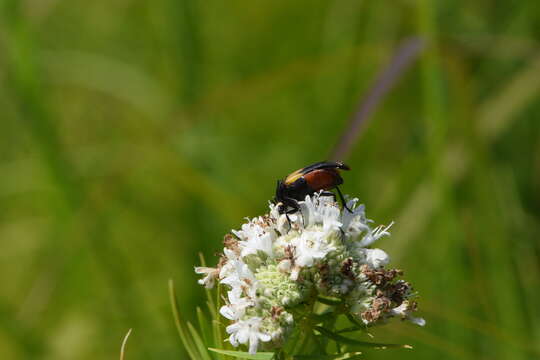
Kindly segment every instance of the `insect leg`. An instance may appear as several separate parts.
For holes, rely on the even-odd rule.
[[[289,212],[285,212],[286,218],[288,222],[289,227],[289,231],[292,227],[291,221],[289,216]]]
[[[296,212],[300,214],[302,217],[303,221],[303,225],[305,228],[305,221],[303,215],[300,210],[300,206],[297,200],[293,198],[288,198],[284,199],[286,200],[288,204],[286,204],[292,208],[286,212],[288,221],[289,221],[289,225],[291,225],[290,220],[288,216],[288,214],[296,213]]]
[[[343,206],[346,209],[351,213],[353,213],[353,211],[347,207],[344,197],[339,188],[339,187],[335,186],[337,187],[335,187],[337,191]]]
[[[336,196],[333,192],[329,191],[322,191],[320,194],[320,196],[332,196],[334,200],[335,202],[336,200]]]

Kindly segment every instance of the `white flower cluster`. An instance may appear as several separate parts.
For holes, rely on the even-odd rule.
[[[411,313],[416,310],[415,295],[407,282],[395,278],[402,274],[400,270],[383,268],[389,263],[389,257],[383,250],[368,248],[378,239],[389,234],[390,225],[371,228],[363,205],[357,206],[358,199],[348,200],[346,209],[342,210],[333,197],[316,194],[299,203],[302,211],[289,215],[279,214],[276,206],[270,203],[270,213],[250,220],[231,235],[226,235],[224,252],[217,268],[197,267],[196,273],[206,275],[199,282],[209,288],[213,287],[216,280],[228,288],[226,305],[221,308],[220,314],[233,322],[226,329],[232,345],[246,344],[253,355],[263,342],[266,349],[271,349],[283,344],[297,319],[294,310],[296,305],[317,301],[317,296],[333,297],[343,302],[351,315],[361,323],[372,325],[392,317],[408,319],[420,325],[424,324],[424,319],[411,317]]]

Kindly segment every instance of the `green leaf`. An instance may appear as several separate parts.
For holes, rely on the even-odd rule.
[[[241,358],[251,360],[272,360],[275,354],[274,352],[259,352],[253,355],[246,352],[228,350],[224,350],[212,348],[208,348],[208,350],[218,353],[239,358]]]
[[[219,316],[219,310],[221,306],[221,293],[222,291],[221,286],[218,282],[216,285],[216,300],[214,304],[215,308],[213,314],[212,326],[213,334],[214,339],[213,346],[217,347],[221,347],[224,345],[223,334],[223,327],[220,321]],[[228,359],[222,354],[218,354],[219,359],[222,360]]]
[[[198,350],[201,355],[202,360],[212,360],[212,359],[207,350],[207,348],[204,343],[200,336],[196,330],[192,325],[192,324],[188,322],[187,325],[190,332],[193,338]]]
[[[353,324],[357,326],[359,328],[367,328],[367,326],[361,323],[361,322],[354,318],[354,316],[350,313],[346,313],[346,316],[349,321]]]
[[[349,332],[361,331],[369,335],[368,331],[370,327],[370,325],[364,324],[357,320],[351,313],[346,313],[348,314],[345,314],[347,318],[354,326],[349,327],[334,331],[338,334]]]
[[[196,346],[191,338],[188,333],[186,326],[181,322],[178,306],[176,294],[174,288],[174,284],[171,278],[169,281],[169,293],[170,301],[175,322],[179,335],[184,346],[190,358],[194,360],[198,360],[202,357],[197,352]]]
[[[534,58],[519,71],[508,80],[504,82],[497,94],[491,97],[478,107],[478,134],[490,141],[495,140],[501,133],[510,128],[513,122],[519,119],[518,114],[529,104],[535,99],[540,88],[540,84],[537,80],[540,75],[540,57]]]
[[[363,353],[360,352],[346,352],[348,353],[344,353],[329,355],[297,355],[292,358],[295,360],[340,360],[355,359],[359,359],[361,354]]]
[[[311,313],[310,318],[318,323],[334,319],[336,316],[335,312],[333,311],[327,311],[321,314],[312,314]]]
[[[337,330],[336,333],[337,334],[345,333],[350,332],[354,332],[363,330],[365,330],[356,326],[352,326],[350,327],[349,327]]]
[[[297,326],[291,333],[288,337],[287,341],[285,343],[282,348],[283,352],[287,354],[294,354],[294,350],[296,346],[297,346],[300,339],[301,332]]]
[[[205,315],[201,309],[197,305],[196,310],[197,318],[200,331],[204,343],[207,344],[211,345],[210,341],[211,335],[212,337],[211,330],[211,322],[207,320],[206,316]]]
[[[326,297],[320,295],[317,297],[317,301],[323,304],[334,306],[341,305],[342,303],[342,301],[341,300],[336,298]]]
[[[210,316],[212,320],[219,320],[218,312],[216,312],[216,306],[212,300],[212,302],[208,301],[207,300],[206,304],[209,310]]]
[[[383,349],[388,348],[401,348],[412,349],[412,346],[404,344],[396,344],[376,343],[366,342],[348,338],[337,334],[333,332],[318,326],[314,328],[323,335],[335,341],[340,343],[359,346],[363,347]]]
[[[130,328],[124,338],[121,346],[120,355],[120,360],[124,360],[125,352],[127,341],[132,331],[132,329]]]

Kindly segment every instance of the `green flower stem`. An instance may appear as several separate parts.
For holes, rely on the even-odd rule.
[[[350,312],[344,312],[347,318],[352,324],[361,329],[367,327],[367,325],[361,323],[356,319],[354,317]]]
[[[317,297],[317,301],[323,304],[329,305],[332,306],[337,306],[343,304],[342,300],[334,298],[324,297],[320,295]]]
[[[339,334],[344,333],[353,332],[363,330],[363,328],[360,328],[356,326],[352,326],[350,327],[349,327],[335,331],[335,333]]]

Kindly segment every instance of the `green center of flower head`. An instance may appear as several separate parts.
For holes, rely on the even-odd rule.
[[[409,283],[396,279],[403,273],[399,270],[385,268],[390,258],[383,250],[369,247],[378,239],[389,234],[388,230],[391,225],[372,228],[366,216],[363,205],[357,206],[357,199],[348,200],[347,207],[353,211],[342,210],[332,197],[315,194],[300,202],[301,212],[287,216],[279,213],[277,207],[270,203],[270,213],[253,219],[242,225],[241,229],[225,237],[225,248],[217,268],[196,268],[196,272],[206,276],[198,282],[209,288],[217,281],[227,289],[227,303],[220,310],[220,314],[232,322],[227,328],[230,343],[234,346],[246,344],[253,355],[259,348],[272,349],[282,346],[300,323],[316,323],[314,319],[321,316],[317,312],[317,303],[334,306],[333,316],[344,315],[357,325],[372,326],[383,322],[392,317],[407,319],[419,325],[424,325],[425,320],[411,316],[416,309],[415,295]]]

